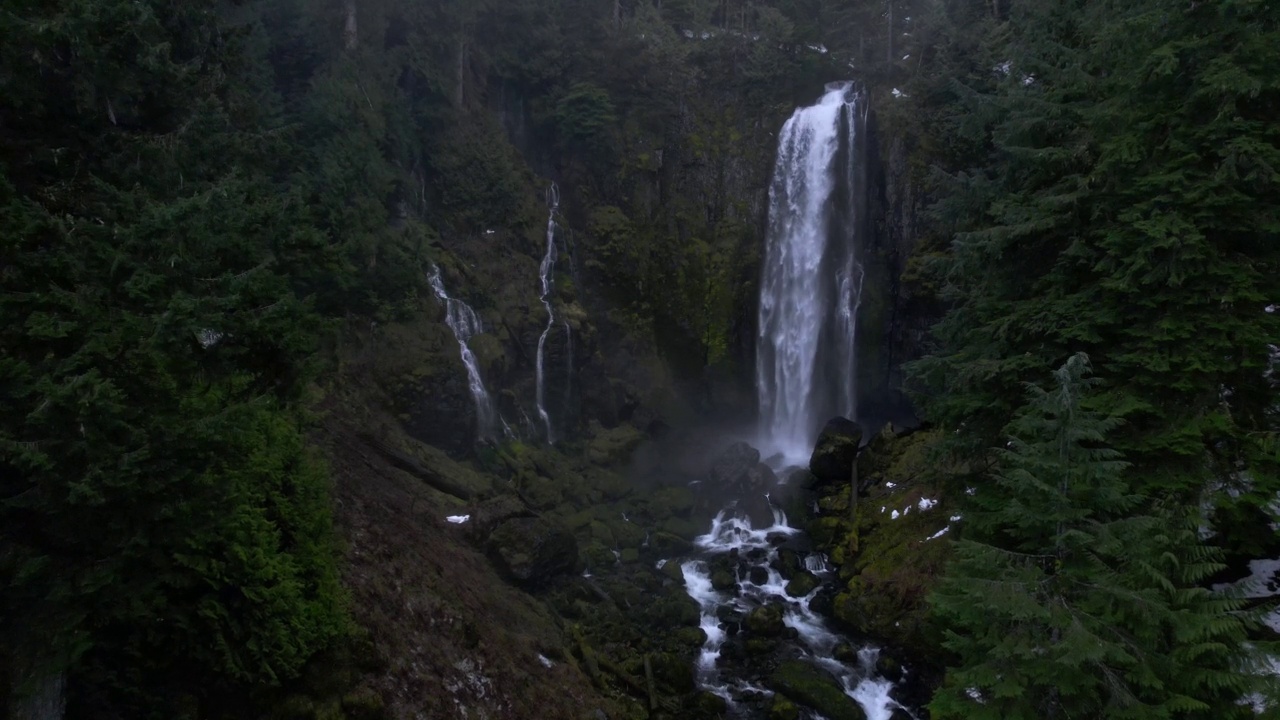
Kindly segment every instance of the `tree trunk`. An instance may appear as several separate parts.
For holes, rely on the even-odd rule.
[[[358,34],[356,0],[345,0],[345,13],[346,19],[344,33],[345,49],[348,51],[355,51],[358,47]]]

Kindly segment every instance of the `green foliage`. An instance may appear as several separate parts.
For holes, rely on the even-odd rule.
[[[1076,354],[1055,375],[1049,390],[1032,387],[1027,403],[1007,429],[1011,439],[998,453],[999,466],[991,482],[980,487],[965,517],[965,539],[957,544],[957,558],[933,599],[934,611],[947,628],[945,645],[956,660],[929,709],[939,718],[1250,718],[1253,711],[1237,702],[1261,680],[1251,676],[1249,661],[1256,650],[1243,641],[1250,619],[1240,612],[1241,602],[1197,586],[1219,567],[1214,554],[1198,544],[1195,523],[1181,514],[1145,514],[1125,475],[1127,466],[1104,441],[1120,427],[1120,419],[1088,409],[1099,382],[1087,377],[1087,358]]]
[[[967,129],[959,116],[936,131],[965,139],[965,146],[937,149],[940,193],[936,226],[956,240],[932,270],[954,308],[936,329],[940,350],[914,367],[934,419],[958,430],[957,444],[974,455],[993,445],[1017,402],[1019,385],[1041,368],[1084,349],[1111,383],[1098,401],[1128,421],[1113,439],[1137,466],[1135,476],[1151,492],[1196,496],[1206,489],[1205,479],[1242,489],[1236,465],[1254,467],[1256,485],[1239,496],[1249,503],[1274,493],[1278,474],[1251,437],[1274,429],[1267,368],[1268,343],[1280,334],[1280,316],[1261,311],[1279,293],[1275,214],[1280,192],[1275,174],[1263,170],[1280,157],[1280,138],[1260,108],[1275,101],[1279,87],[1259,69],[1273,60],[1280,24],[1274,9],[1257,3],[1186,8],[1159,0],[1120,7],[1053,2],[1016,3],[982,48],[964,47],[955,35],[948,64],[975,67],[927,102],[971,114]],[[968,28],[992,27],[991,18],[967,18]]]
[[[614,108],[607,91],[590,83],[578,83],[571,87],[567,93],[558,101],[555,114],[558,134],[572,146],[588,153],[600,153],[606,149],[609,132],[616,123]]]

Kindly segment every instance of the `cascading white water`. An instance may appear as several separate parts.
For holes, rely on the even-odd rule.
[[[687,592],[700,606],[701,626],[707,637],[696,665],[702,684],[732,703],[734,696],[746,692],[770,692],[740,679],[721,677],[716,665],[727,636],[719,618],[722,607],[744,614],[764,604],[782,605],[784,624],[795,629],[808,658],[836,678],[847,695],[861,705],[869,720],[889,720],[896,709],[907,712],[889,693],[893,684],[878,676],[874,670],[879,649],[869,645],[858,651],[858,664],[845,664],[832,657],[841,638],[810,605],[820,591],[816,589],[803,597],[791,597],[786,594],[787,581],[776,568],[779,541],[798,535],[800,530],[789,525],[785,513],[774,508],[772,526],[755,529],[749,519],[727,509],[716,516],[708,533],[694,540],[705,558],[688,560],[681,564]],[[744,557],[757,572],[737,573],[738,591],[734,594],[716,591],[711,585],[709,564],[718,556]],[[833,574],[822,555],[809,554],[802,561],[806,570],[821,578],[828,578]]]
[[[770,196],[768,236],[762,278],[757,346],[757,385],[761,418],[761,443],[769,455],[779,452],[791,463],[806,460],[822,423],[837,414],[852,418],[856,413],[856,331],[863,277],[852,236],[858,226],[856,197],[860,171],[859,132],[865,116],[865,101],[851,84],[832,85],[816,105],[798,109],[782,128]]]
[[[798,109],[782,129],[770,197],[769,224],[761,292],[757,352],[757,376],[761,421],[759,444],[781,478],[787,476],[786,468],[806,464],[822,423],[836,415],[857,419],[856,351],[857,317],[865,274],[856,252],[862,220],[860,197],[865,188],[862,137],[867,103],[851,83],[830,86],[817,105]],[[896,713],[913,716],[888,694],[894,685],[876,674],[877,647],[862,647],[855,662],[835,659],[841,638],[811,606],[821,589],[799,598],[786,594],[787,581],[778,569],[779,545],[800,534],[774,506],[772,526],[759,529],[733,502],[714,519],[709,533],[696,539],[699,554],[681,564],[688,593],[699,604],[706,640],[697,665],[702,686],[726,698],[735,717],[734,698],[771,692],[720,670],[721,652],[729,641],[722,616],[743,616],[764,605],[781,606],[784,624],[794,629],[802,658],[836,677],[845,694],[861,705],[869,720],[887,720]],[[710,580],[713,563],[736,565],[734,589],[717,591]],[[802,559],[804,570],[827,583],[834,575],[824,556],[808,552]]]
[[[546,344],[556,320],[552,298],[552,293],[554,286],[554,271],[557,258],[556,237],[556,216],[559,204],[559,196],[557,184],[552,183],[547,193],[547,202],[549,209],[546,237],[546,250],[539,269],[541,289],[540,299],[548,315],[547,323],[538,341],[536,359],[536,403],[538,415],[544,426],[548,443],[555,443],[554,430],[549,412],[546,405],[546,393],[545,360]],[[569,332],[569,328],[566,322],[564,331]]]
[[[480,439],[489,439],[496,429],[497,415],[491,398],[483,382],[477,360],[469,347],[470,338],[485,331],[481,320],[471,307],[464,302],[449,296],[444,286],[439,267],[433,264],[428,278],[435,295],[446,306],[446,322],[452,331],[459,344],[461,357],[467,373],[470,391],[476,407],[477,423],[477,434]],[[502,424],[505,429],[507,424],[502,420]]]

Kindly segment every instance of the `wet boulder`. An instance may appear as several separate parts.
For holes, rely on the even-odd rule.
[[[785,591],[788,596],[796,598],[801,598],[810,594],[820,583],[819,579],[811,573],[802,571],[795,574],[786,586]]]
[[[827,422],[818,439],[810,459],[809,471],[822,483],[848,482],[862,442],[862,429],[858,424],[845,418],[837,417]]]
[[[752,610],[746,617],[744,623],[747,629],[754,634],[766,637],[772,637],[781,635],[785,627],[782,608],[777,605],[765,605]]]
[[[574,572],[579,560],[577,541],[571,533],[546,519],[534,517],[523,517],[508,520],[500,524],[490,536],[488,547],[491,556],[502,571],[517,582],[528,585],[539,585],[558,576]]]
[[[471,518],[466,527],[468,534],[473,540],[482,542],[490,538],[498,526],[511,519],[521,517],[532,517],[533,513],[518,496],[507,494],[487,499],[475,505],[470,511]]]
[[[760,452],[745,442],[738,442],[731,445],[721,452],[713,462],[709,474],[711,481],[716,487],[728,489],[740,486],[750,473],[755,470],[760,461]]]
[[[827,672],[809,663],[794,660],[782,663],[769,678],[767,684],[770,688],[799,704],[806,706],[830,720],[867,720],[865,713],[859,705],[845,693],[837,679]]]

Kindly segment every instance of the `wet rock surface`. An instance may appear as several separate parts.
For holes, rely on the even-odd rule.
[[[826,671],[810,663],[795,660],[782,663],[769,678],[769,687],[795,701],[812,709],[830,720],[866,720],[866,715],[862,708],[844,692],[838,680]]]
[[[849,482],[853,465],[856,461],[863,438],[862,428],[854,421],[838,417],[828,421],[821,432],[809,461],[809,470],[820,482],[828,483]]]

